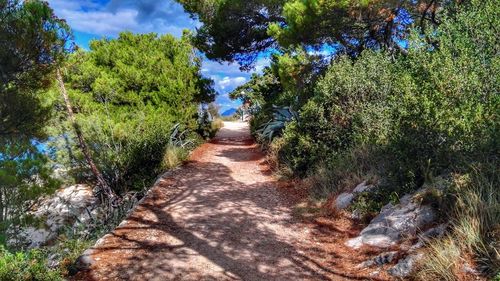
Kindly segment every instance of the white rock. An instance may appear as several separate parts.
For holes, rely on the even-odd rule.
[[[353,193],[359,193],[371,190],[374,186],[372,185],[367,185],[367,181],[363,181],[363,182],[356,186],[354,190],[353,189]]]
[[[335,203],[335,207],[340,210],[345,209],[350,206],[354,197],[355,196],[351,193],[341,193],[336,199]]]
[[[354,267],[356,268],[354,269],[362,269],[370,267],[374,265],[376,263],[371,259],[363,262],[362,262]]]
[[[391,252],[386,252],[379,255],[373,259],[374,263],[378,265],[381,265],[389,263],[393,261],[397,255],[399,253],[396,251],[389,251]]]
[[[418,242],[411,246],[408,250],[408,252],[414,252],[419,249],[423,247],[425,244],[425,242],[423,240],[419,239]]]
[[[384,234],[375,234],[371,235],[364,235],[361,240],[363,244],[382,248],[386,248],[396,244],[396,241],[390,235]]]
[[[379,255],[374,258],[371,259],[363,262],[359,264],[354,268],[358,269],[362,269],[376,265],[380,266],[388,263],[392,262],[397,255],[399,253],[396,251],[392,251],[390,252],[386,252]]]
[[[364,245],[363,244],[362,238],[363,237],[359,236],[355,238],[353,238],[345,242],[345,245],[352,248],[356,249],[360,249],[359,248]]]
[[[395,206],[388,204],[382,208],[381,213],[371,221],[369,225],[361,231],[359,237],[349,240],[346,245],[359,248],[359,240],[364,244],[385,248],[395,244],[404,236],[415,235],[419,229],[435,220],[436,214],[432,207],[426,205],[422,206],[411,201],[411,196],[407,195],[402,198],[399,204]]]
[[[419,260],[423,258],[423,254],[421,253],[417,253],[419,254],[414,254],[410,255],[405,258],[400,260],[396,265],[388,270],[388,273],[394,276],[402,278],[406,277],[413,271],[416,264]]]
[[[87,185],[80,184],[58,190],[54,195],[39,201],[28,213],[36,218],[44,221],[45,225],[38,229],[32,227],[14,228],[12,233],[17,233],[16,238],[9,241],[10,246],[19,244],[26,245],[31,248],[40,246],[55,238],[60,230],[66,226],[73,226],[76,220],[82,222],[88,221],[89,217],[87,208],[91,209],[97,204],[98,200],[93,194],[92,188]]]
[[[8,246],[14,246],[18,247],[22,246],[32,248],[38,247],[42,245],[51,238],[53,238],[53,233],[47,230],[43,229],[39,229],[32,227],[24,227],[26,228],[14,229],[16,230],[11,229],[10,232],[15,234],[15,236],[7,241]]]
[[[422,237],[426,239],[431,238],[439,238],[443,236],[448,226],[448,224],[441,224],[437,226],[429,229],[422,234]]]

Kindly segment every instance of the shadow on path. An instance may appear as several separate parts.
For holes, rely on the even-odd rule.
[[[260,167],[263,155],[253,146],[241,141],[241,133],[234,133],[238,140],[231,145],[231,138],[224,138],[224,144],[220,145],[217,141],[206,145],[209,149],[202,153],[201,161],[192,161],[170,176],[159,181],[132,213],[121,225],[94,247],[92,256],[95,262],[89,271],[79,273],[74,280],[357,280],[352,276],[344,276],[325,267],[304,254],[297,245],[305,243],[306,235],[291,215],[291,204],[274,188],[274,182]],[[234,174],[245,181],[235,180]]]

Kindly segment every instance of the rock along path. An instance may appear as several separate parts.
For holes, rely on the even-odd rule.
[[[78,273],[74,280],[351,280],[336,274],[321,264],[310,249],[318,246],[309,237],[307,227],[292,216],[293,203],[276,187],[277,183],[272,177],[263,155],[251,139],[247,124],[227,121],[214,140],[201,146],[192,153],[191,160],[186,165],[162,177],[124,222],[111,233],[103,237],[91,250],[91,258],[94,262],[88,271]]]

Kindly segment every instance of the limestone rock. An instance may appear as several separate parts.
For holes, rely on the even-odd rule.
[[[345,209],[350,206],[354,197],[355,196],[351,193],[342,193],[336,198],[335,203],[335,207],[340,210]]]
[[[437,226],[429,229],[425,231],[422,235],[422,238],[426,239],[433,238],[441,238],[444,234],[448,226],[448,224],[441,224]]]
[[[362,269],[376,265],[380,266],[385,264],[390,263],[398,256],[398,252],[396,251],[389,251],[391,252],[386,252],[379,255],[369,260],[365,261],[361,263],[356,266],[356,269]]]
[[[364,244],[384,248],[395,244],[400,241],[403,236],[416,235],[417,231],[432,222],[436,219],[436,214],[431,206],[424,205],[420,205],[411,201],[411,196],[408,195],[403,197],[398,205],[394,206],[391,203],[383,207],[380,214],[372,220],[368,226],[362,230],[359,236],[346,242],[347,245],[353,248],[358,248]]]
[[[354,190],[353,189],[353,193],[359,193],[372,190],[374,187],[373,185],[369,185],[368,186],[367,181],[363,181],[363,182],[356,186]]]
[[[11,247],[24,247],[33,248],[38,247],[44,244],[49,240],[55,237],[55,234],[45,229],[38,229],[34,227],[26,227],[22,228],[16,227],[8,229],[7,233],[11,238],[7,241],[7,245]]]
[[[38,247],[57,237],[58,233],[63,227],[72,226],[76,223],[87,223],[91,218],[89,214],[92,214],[91,210],[97,205],[98,200],[93,194],[92,188],[88,185],[78,184],[58,190],[54,195],[40,200],[33,207],[28,214],[45,223],[40,228],[31,227],[13,228],[9,229],[10,236],[14,237],[8,241],[8,245],[23,246],[30,248]]]
[[[382,265],[385,264],[390,263],[397,257],[398,253],[397,251],[392,251],[384,253],[383,253],[379,255],[373,259],[374,263],[378,265]]]
[[[87,249],[87,250],[83,252],[81,256],[78,257],[74,264],[74,266],[71,270],[70,275],[75,275],[78,271],[82,271],[87,270],[95,263],[95,261],[92,256],[93,252],[93,250],[91,249]]]
[[[419,253],[415,254],[413,254],[406,257],[406,258],[402,259],[393,267],[388,270],[388,273],[392,275],[393,276],[403,278],[409,276],[412,271],[413,271],[415,266],[419,260],[423,258],[423,254]]]

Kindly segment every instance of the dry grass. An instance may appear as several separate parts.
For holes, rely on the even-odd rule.
[[[459,176],[455,180],[457,191],[456,203],[453,214],[453,231],[444,239],[432,241],[428,246],[427,255],[419,269],[415,274],[416,280],[468,280],[463,278],[463,266],[467,261],[466,257],[470,257],[474,266],[484,275],[489,277],[498,276],[500,269],[500,204],[498,186],[498,175],[486,177],[477,170],[470,175]]]
[[[180,165],[185,160],[186,160],[189,154],[188,150],[184,148],[170,145],[166,148],[163,158],[162,165],[163,169],[171,169]]]
[[[372,151],[367,148],[359,148],[347,151],[335,158],[329,163],[322,163],[318,164],[314,174],[308,177],[314,187],[312,195],[316,198],[328,198],[341,192],[352,190],[357,185],[366,180],[368,184],[375,184],[379,181],[377,160]]]
[[[224,121],[222,119],[216,118],[216,120],[215,118],[211,124],[212,128],[212,130],[213,130],[217,131],[222,128],[224,127]]]

